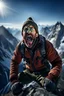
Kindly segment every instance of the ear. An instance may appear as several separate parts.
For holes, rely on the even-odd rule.
[[[36,37],[38,37],[38,33],[36,33]]]

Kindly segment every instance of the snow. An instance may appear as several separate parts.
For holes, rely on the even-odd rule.
[[[38,27],[39,33],[41,29],[45,27],[42,25],[38,25]]]
[[[60,46],[59,47],[59,51],[60,49],[63,53],[64,51],[64,35],[63,38],[61,40]]]
[[[55,45],[56,39],[54,38],[53,37],[50,41],[54,46],[55,48]]]
[[[62,43],[61,42],[59,49],[60,50],[64,51],[64,44]]]
[[[58,26],[57,24],[56,30],[57,32],[61,30],[61,28],[60,23]]]
[[[19,40],[22,40],[22,37],[21,32],[17,32],[14,36]]]
[[[64,35],[61,41],[61,44],[64,40]]]
[[[62,59],[62,63],[64,63],[64,35],[63,38],[62,37],[61,42],[59,48],[57,50],[59,54]]]

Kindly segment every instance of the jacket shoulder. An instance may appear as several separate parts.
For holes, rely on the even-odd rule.
[[[23,42],[24,41],[22,41],[18,43],[17,46],[18,51],[21,53],[22,57],[24,57],[25,45]]]
[[[55,49],[53,45],[50,41],[46,39],[46,44],[47,48],[51,48],[50,47]]]
[[[17,45],[16,47],[19,51],[20,47],[21,46],[23,45],[23,41],[20,41]]]

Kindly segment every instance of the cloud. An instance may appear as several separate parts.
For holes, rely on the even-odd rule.
[[[11,28],[17,28],[21,29],[22,28],[22,24],[18,24],[12,23],[0,23],[0,26],[2,26],[2,25],[6,27],[6,28],[10,27]]]

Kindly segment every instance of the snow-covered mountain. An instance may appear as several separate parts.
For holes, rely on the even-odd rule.
[[[51,43],[52,41],[52,43],[57,50],[59,54],[62,59],[63,65],[64,63],[64,25],[60,22],[58,22],[51,28],[51,32],[49,33],[47,38],[48,38]]]
[[[13,52],[18,42],[18,40],[7,30],[4,26],[0,26],[0,89],[4,88],[4,86],[8,83],[9,79],[9,71],[11,59]]]
[[[51,43],[52,41],[53,46],[55,47],[62,59],[64,65],[64,26],[61,22],[57,22],[55,25],[49,26],[44,26],[40,25],[38,26],[40,34],[47,38]]]
[[[47,38],[47,36],[51,31],[53,25],[47,26],[49,25],[44,26],[42,25],[38,25],[39,33],[45,37]]]
[[[13,36],[19,40],[22,40],[21,29],[15,28],[17,29],[13,28],[7,28],[7,29]]]
[[[9,28],[8,26],[7,30],[14,36],[17,32],[21,31],[21,29],[15,28]]]
[[[16,46],[16,45],[18,41],[15,37],[14,39],[14,36],[10,33],[9,32],[4,26],[0,26],[0,35],[3,35],[11,44]]]
[[[43,25],[38,25],[38,27],[39,33],[46,37],[51,30],[51,28],[52,26],[45,25],[47,26]],[[8,31],[15,37],[19,40],[22,40],[21,29],[16,29],[18,28],[14,29],[16,28],[7,28]]]
[[[4,26],[0,26],[0,63],[5,64],[3,65],[9,68],[10,66],[10,62],[13,51],[15,48],[18,42],[18,40],[10,33],[8,31]]]
[[[47,36],[50,32],[50,31],[49,27],[48,27],[43,28],[42,26],[42,30],[41,28],[40,32],[44,37],[48,37]]]
[[[57,22],[52,28],[50,34],[48,35],[48,39],[53,43],[56,48],[59,48],[61,41],[64,35],[64,26],[61,22]]]

